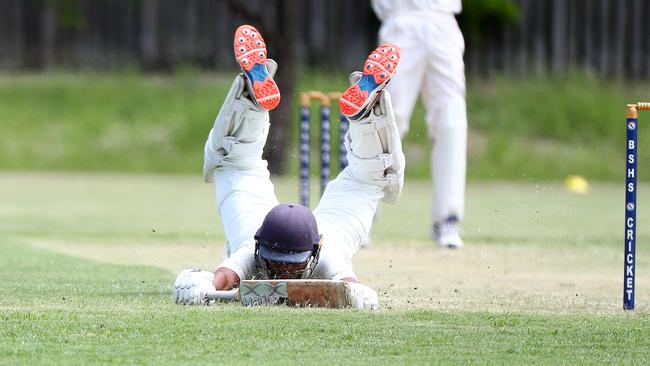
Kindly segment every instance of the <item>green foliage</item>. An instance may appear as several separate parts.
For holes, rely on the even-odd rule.
[[[203,144],[231,81],[231,74],[205,74],[188,67],[179,67],[173,75],[145,76],[132,72],[101,74],[46,74],[5,76],[0,78],[0,123],[3,129],[0,139],[0,169],[28,170],[74,170],[177,173],[197,174],[201,171]],[[625,103],[647,99],[648,83],[625,84],[595,79],[584,73],[573,73],[563,79],[537,75],[530,77],[499,77],[488,80],[470,80],[468,85],[469,151],[469,179],[555,180],[576,173],[598,180],[619,180],[623,173],[625,126]],[[424,121],[425,115],[422,105],[418,103],[412,118],[410,131],[404,143],[407,160],[407,177],[428,178],[430,143]],[[302,73],[297,90],[342,91],[347,85],[345,74],[332,75],[312,71]],[[291,144],[288,148],[289,175],[296,176],[297,166],[297,114],[297,110],[289,133]],[[650,149],[639,149],[641,172],[650,169]],[[650,129],[643,128],[646,115],[640,114],[639,141],[650,141]],[[312,137],[316,142],[319,130],[316,126],[317,108],[314,104]],[[313,148],[313,161],[317,161],[317,149]],[[650,176],[641,174],[639,179],[648,180]]]
[[[459,23],[464,35],[468,42],[478,46],[484,40],[485,35],[517,22],[520,16],[519,10],[512,0],[462,0],[463,10],[459,17]]]
[[[46,1],[54,1],[54,5],[57,11],[57,20],[58,24],[66,28],[78,31],[84,29],[88,25],[82,11],[80,0],[43,0]]]
[[[472,115],[473,126],[485,131],[498,132],[509,132],[521,137],[551,139],[556,141],[580,144],[587,143],[606,143],[614,136],[621,137],[626,130],[620,128],[621,115],[625,113],[625,105],[631,100],[635,100],[644,96],[644,85],[623,86],[615,82],[598,80],[583,74],[574,74],[567,78],[561,78],[545,76],[534,76],[506,78],[502,77],[489,81],[479,81],[470,85],[470,111]]]
[[[468,117],[469,123],[468,174],[471,179],[551,180],[578,173],[597,180],[619,180],[623,175],[625,132],[625,106],[628,102],[647,99],[648,82],[624,83],[596,79],[584,73],[575,72],[564,78],[551,77],[544,75],[513,77],[498,77],[488,80],[470,80],[468,84]],[[408,174],[412,176],[426,176],[429,170],[428,151],[430,147],[424,122],[425,116],[423,107],[418,104],[411,122],[412,127],[405,143]],[[650,150],[641,148],[639,161],[641,171],[647,171],[650,166]],[[650,141],[650,129],[639,128],[639,141]],[[640,179],[646,180],[650,178],[641,174]],[[640,113],[640,121],[644,121],[644,115]]]
[[[225,94],[230,81],[213,76],[206,78],[181,75],[172,78],[160,77],[142,77],[134,74],[90,75],[75,75],[25,76],[0,80],[0,107],[3,111],[2,124],[8,133],[1,135],[2,167],[12,169],[52,169],[81,170],[153,171],[199,172],[202,164],[202,145]]]

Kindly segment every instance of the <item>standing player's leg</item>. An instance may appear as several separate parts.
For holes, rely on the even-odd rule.
[[[436,36],[431,38],[428,47],[430,54],[427,72],[421,95],[427,110],[427,122],[433,143],[431,155],[431,168],[433,179],[434,192],[432,213],[434,222],[433,237],[441,247],[457,248],[462,247],[463,243],[458,230],[458,223],[464,216],[465,182],[466,176],[467,122],[465,95],[465,80],[463,56],[464,48],[464,41],[455,19],[452,14],[440,14],[437,19]]]
[[[414,25],[411,18],[395,17],[383,23],[379,33],[379,43],[386,43],[395,44],[400,47],[401,53],[400,64],[389,84],[385,87],[391,94],[395,118],[402,139],[408,134],[410,126],[410,120],[422,86],[427,65],[427,51],[422,47],[423,43],[420,39],[422,33],[413,31]],[[378,208],[374,221],[381,215]]]
[[[383,24],[379,34],[380,42],[394,44],[400,47],[401,52],[400,63],[398,68],[386,88],[391,94],[396,122],[402,138],[409,132],[410,120],[413,110],[421,89],[427,65],[426,51],[422,47],[422,43],[414,32],[400,30],[411,25],[403,24],[397,20]]]

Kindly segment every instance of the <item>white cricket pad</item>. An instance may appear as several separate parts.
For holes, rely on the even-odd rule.
[[[213,179],[213,170],[220,167],[230,167],[238,169],[249,169],[263,165],[262,152],[267,138],[269,127],[269,116],[267,111],[259,109],[251,100],[246,97],[244,76],[240,74],[235,79],[219,112],[205,145],[204,162],[204,180],[210,183]]]
[[[394,203],[401,193],[404,177],[405,160],[392,106],[390,95],[387,91],[383,91],[378,103],[373,108],[368,117],[355,121],[351,121],[349,129],[345,139],[345,143],[350,172],[357,179],[365,183],[377,185],[384,188],[384,196],[381,200],[388,203]]]

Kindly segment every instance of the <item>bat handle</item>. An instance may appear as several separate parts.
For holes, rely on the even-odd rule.
[[[210,291],[206,293],[206,298],[209,300],[233,301],[235,301],[239,300],[239,296],[238,289],[232,289],[234,290],[224,291]]]

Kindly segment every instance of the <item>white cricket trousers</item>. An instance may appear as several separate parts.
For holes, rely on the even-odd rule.
[[[442,12],[407,12],[387,17],[381,27],[379,35],[380,43],[393,43],[401,48],[401,59],[396,74],[387,87],[392,96],[396,120],[402,136],[407,135],[411,116],[416,100],[420,95],[426,109],[426,120],[429,136],[433,142],[431,154],[431,169],[433,180],[433,204],[432,212],[434,221],[442,220],[452,215],[461,220],[464,214],[464,203],[466,172],[467,122],[465,95],[465,80],[463,56],[464,50],[464,39],[453,14]]]
[[[382,187],[360,182],[351,177],[348,170],[344,170],[334,180],[329,182],[326,190],[314,213],[319,231],[323,236],[323,245],[318,266],[314,278],[337,279],[356,276],[352,268],[352,257],[358,250],[362,241],[368,236],[379,200],[384,196]],[[278,204],[273,185],[269,178],[269,171],[265,168],[259,167],[251,169],[218,168],[214,172],[216,202],[222,221],[227,241],[224,256],[226,258],[241,249],[251,250],[254,246],[254,235],[261,225],[267,213]],[[245,263],[240,267],[248,267]]]

